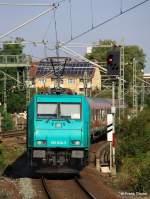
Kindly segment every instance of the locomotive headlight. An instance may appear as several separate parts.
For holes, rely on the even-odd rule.
[[[78,140],[72,140],[71,143],[75,145],[80,145],[80,141]]]
[[[38,140],[37,143],[39,145],[41,145],[46,144],[46,140]]]

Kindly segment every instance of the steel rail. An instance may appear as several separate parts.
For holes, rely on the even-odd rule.
[[[49,191],[44,177],[42,175],[41,179],[42,185],[48,199],[52,199],[52,198]]]
[[[25,131],[23,129],[22,131],[16,132],[17,131],[13,132],[12,131],[10,132],[4,132],[0,133],[0,137],[3,138],[7,138],[12,137],[25,135]]]
[[[75,177],[74,180],[76,183],[82,190],[87,196],[88,198],[92,199],[96,199],[96,197],[90,192],[86,189],[77,177]]]
[[[109,144],[110,143],[106,142],[105,143],[104,142],[99,150],[99,154],[98,152],[100,159],[100,164],[103,165],[109,164],[109,151],[110,153],[109,148]]]

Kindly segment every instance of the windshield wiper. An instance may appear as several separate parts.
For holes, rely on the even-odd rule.
[[[57,119],[56,116],[52,115],[50,115],[47,120],[46,122],[49,122],[50,119]]]
[[[57,116],[51,115],[50,115],[47,120],[46,122],[49,122],[50,119],[54,119],[58,121],[58,120],[62,121],[60,120],[68,121],[66,122],[71,123],[69,119],[65,117],[61,116],[60,118],[55,117]]]
[[[69,124],[70,122],[70,120],[68,118],[64,117],[61,116],[60,120],[64,120],[68,122]]]

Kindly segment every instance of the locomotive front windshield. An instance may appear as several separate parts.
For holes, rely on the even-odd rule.
[[[72,103],[37,103],[37,117],[40,118],[57,119],[77,119],[77,120],[81,119],[81,104],[79,103],[74,104]]]

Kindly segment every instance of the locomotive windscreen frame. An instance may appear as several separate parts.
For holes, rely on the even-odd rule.
[[[37,118],[42,118],[40,119],[47,117],[50,119],[60,119],[81,120],[82,113],[81,110],[81,103],[37,103]],[[44,113],[43,111],[44,109]]]

